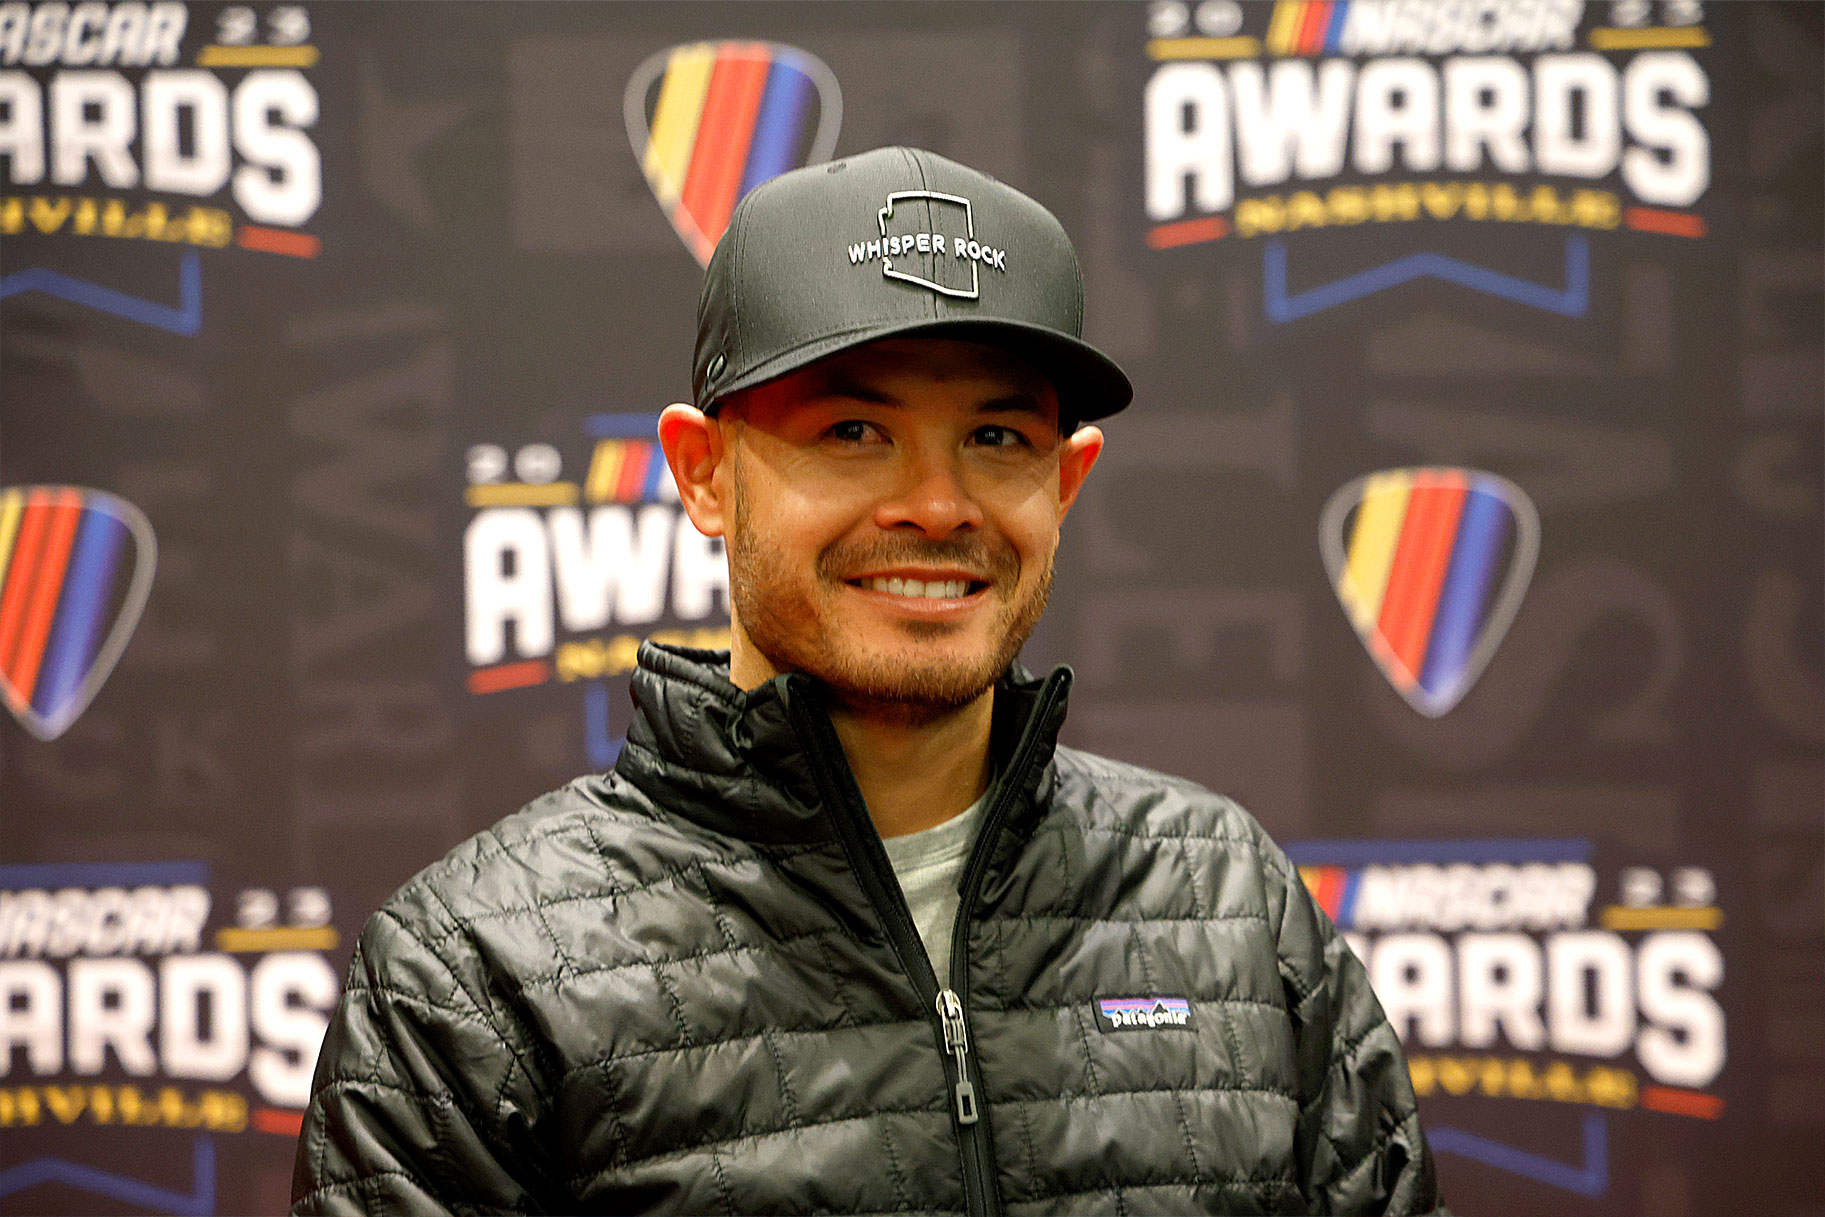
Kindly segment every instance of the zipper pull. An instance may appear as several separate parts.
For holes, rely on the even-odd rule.
[[[968,1051],[967,1027],[961,1002],[957,994],[949,988],[940,991],[936,1003],[943,1029],[945,1051],[956,1058],[958,1078],[954,1091],[959,1125],[975,1124],[979,1118],[973,1087],[968,1078],[966,1059]]]

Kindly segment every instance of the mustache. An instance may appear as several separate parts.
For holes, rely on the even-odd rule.
[[[861,541],[838,541],[820,553],[816,565],[818,576],[827,580],[842,581],[866,571],[900,565],[958,566],[996,582],[1010,582],[1018,579],[1019,561],[1012,547],[1004,543],[997,544],[981,536],[970,535],[952,538],[884,537]]]

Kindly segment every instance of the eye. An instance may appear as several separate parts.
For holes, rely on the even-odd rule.
[[[830,438],[842,443],[851,444],[859,444],[877,441],[884,438],[876,425],[866,420],[850,419],[841,421],[831,426],[826,433]]]
[[[991,424],[976,428],[972,435],[973,440],[979,445],[998,448],[1031,447],[1031,441],[1022,433],[1014,428],[1002,425]]]

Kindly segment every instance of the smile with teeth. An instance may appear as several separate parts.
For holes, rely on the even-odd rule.
[[[923,581],[912,579],[876,577],[857,581],[859,585],[874,591],[900,596],[931,599],[958,599],[968,594],[974,585],[968,580],[939,580]]]

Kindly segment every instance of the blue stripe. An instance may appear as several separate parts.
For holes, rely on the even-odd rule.
[[[1521,304],[1572,317],[1583,317],[1590,306],[1589,242],[1585,235],[1567,235],[1564,258],[1566,287],[1556,289],[1434,252],[1418,252],[1297,294],[1288,290],[1287,251],[1283,240],[1271,240],[1263,247],[1263,308],[1269,319],[1281,325],[1420,278],[1433,277]]]
[[[1438,695],[1456,686],[1480,634],[1493,578],[1507,537],[1509,514],[1506,504],[1489,490],[1477,488],[1471,490],[1464,508],[1420,678],[1421,688]]]
[[[193,1143],[193,1190],[187,1193],[161,1188],[138,1179],[57,1158],[41,1157],[0,1171],[0,1198],[48,1183],[101,1196],[155,1212],[206,1217],[216,1211],[217,1155],[211,1138],[200,1134]]]
[[[32,702],[39,715],[50,717],[77,692],[98,650],[118,557],[127,530],[121,521],[90,503],[85,506],[41,673]]]
[[[664,480],[670,477],[668,464],[664,454],[657,444],[653,443],[642,497],[649,500],[657,497]]]
[[[1349,6],[1349,0],[1338,0],[1331,14],[1331,19],[1325,42],[1324,49],[1327,54],[1339,54],[1345,14]]]
[[[584,741],[589,762],[597,768],[605,770],[614,764],[625,743],[625,735],[611,736],[610,697],[606,683],[592,682],[583,688],[584,714]]]
[[[179,271],[180,305],[175,308],[135,297],[85,280],[77,279],[43,267],[32,267],[0,277],[0,300],[16,294],[35,291],[186,336],[195,335],[202,325],[202,278],[200,258],[194,250],[182,255]]]
[[[659,415],[655,413],[601,413],[588,416],[583,423],[584,432],[589,438],[655,439]]]
[[[1358,895],[1362,871],[1355,869],[1347,869],[1344,889],[1339,902],[1338,913],[1335,923],[1340,929],[1350,929],[1354,923],[1354,908]]]
[[[1349,866],[1466,862],[1470,863],[1590,861],[1593,851],[1589,839],[1565,838],[1507,838],[1503,839],[1414,840],[1371,840],[1343,839],[1299,841],[1284,844],[1285,853],[1295,865],[1312,866],[1332,865]]]
[[[812,89],[812,82],[806,74],[787,63],[776,60],[771,66],[762,99],[738,197],[744,196],[757,185],[793,168],[799,155],[804,111]]]
[[[113,862],[14,864],[0,865],[0,890],[8,890],[150,885],[169,886],[184,884],[207,886],[210,872],[209,863],[201,861],[176,861],[172,862]]]
[[[1606,1119],[1601,1113],[1587,1112],[1583,1120],[1583,1165],[1575,1166],[1559,1162],[1505,1143],[1452,1127],[1429,1127],[1427,1139],[1435,1153],[1457,1155],[1573,1193],[1590,1197],[1602,1197],[1609,1189],[1609,1150]]]

